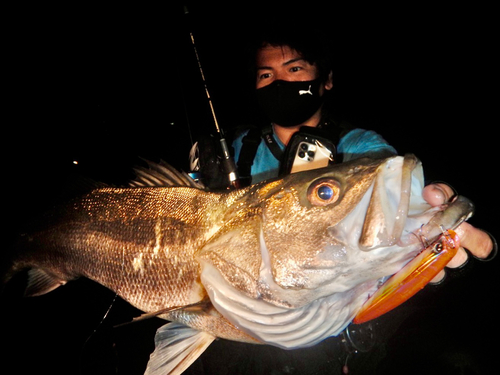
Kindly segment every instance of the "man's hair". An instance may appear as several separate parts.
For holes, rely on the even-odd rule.
[[[274,22],[269,25],[263,25],[250,41],[247,52],[250,65],[250,72],[254,79],[256,72],[256,57],[258,50],[267,45],[275,47],[280,47],[287,46],[296,51],[310,64],[316,64],[320,78],[325,82],[328,77],[328,75],[333,68],[333,61],[332,42],[324,31],[320,29],[304,25],[295,20],[287,20],[287,22]]]

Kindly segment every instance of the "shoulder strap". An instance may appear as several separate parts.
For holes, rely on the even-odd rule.
[[[271,125],[261,128],[251,128],[247,134],[242,140],[242,146],[237,164],[240,180],[244,186],[250,184],[251,180],[251,168],[259,145],[262,138],[273,155],[278,161],[281,161],[283,156],[283,151],[277,143],[274,137]]]
[[[354,128],[349,122],[342,120],[335,120],[331,118],[327,118],[326,120],[321,122],[318,128],[325,133],[330,140],[337,146],[341,138]],[[342,160],[342,154],[337,154],[336,162],[341,164]]]
[[[237,162],[237,166],[240,179],[242,184],[245,186],[249,185],[251,180],[251,167],[256,154],[257,149],[261,141],[261,129],[254,127],[249,130],[247,134],[243,137],[242,142],[242,146],[239,157]]]
[[[266,127],[262,130],[262,136],[267,146],[275,158],[279,161],[281,161],[283,156],[283,152],[282,150],[277,143],[273,133],[272,126],[271,124],[270,126]]]

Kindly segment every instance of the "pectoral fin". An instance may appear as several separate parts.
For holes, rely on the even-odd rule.
[[[194,329],[178,323],[168,323],[158,329],[155,338],[155,350],[151,355],[144,375],[155,375],[180,374],[184,371],[202,354],[215,338],[215,336],[205,332]]]

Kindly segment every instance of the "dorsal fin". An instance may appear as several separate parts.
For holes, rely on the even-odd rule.
[[[141,159],[147,164],[147,167],[137,166],[133,169],[136,174],[136,178],[128,184],[132,187],[177,187],[181,186],[192,187],[201,189],[205,188],[203,184],[192,179],[187,173],[179,171],[168,163],[162,160],[158,163],[153,162],[145,159]]]
[[[197,330],[175,322],[164,325],[159,328],[155,336],[155,350],[151,355],[144,375],[168,375],[180,374],[188,368],[205,350],[214,340],[215,336],[205,332]]]

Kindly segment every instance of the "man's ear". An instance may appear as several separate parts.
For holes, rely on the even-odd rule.
[[[331,90],[333,87],[333,73],[331,70],[328,75],[328,77],[325,83],[325,89],[327,90]]]

